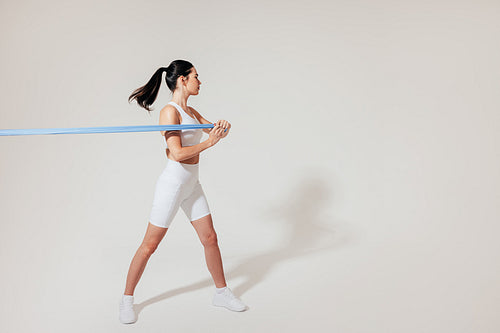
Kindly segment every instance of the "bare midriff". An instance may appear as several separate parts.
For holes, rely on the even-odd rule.
[[[189,164],[195,164],[199,163],[199,154],[196,155],[190,158],[180,161],[179,161],[180,163]],[[167,159],[174,160],[169,148],[166,148]]]

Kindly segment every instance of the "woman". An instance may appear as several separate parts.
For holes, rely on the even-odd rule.
[[[132,260],[127,277],[125,291],[120,302],[120,313],[119,318],[122,323],[134,323],[137,319],[133,306],[134,291],[149,259],[166,233],[180,206],[195,229],[204,247],[206,262],[215,284],[215,293],[212,301],[213,305],[222,306],[234,311],[242,311],[246,309],[246,305],[233,295],[232,291],[226,285],[221,257],[210,211],[202,188],[198,179],[199,163],[199,154],[206,149],[212,147],[221,139],[228,135],[231,125],[227,120],[218,120],[212,129],[198,129],[170,131],[162,131],[166,145],[167,165],[157,181],[150,218],[144,239]],[[175,60],[167,67],[159,68],[146,85],[135,90],[129,98],[129,102],[135,99],[139,105],[149,111],[160,89],[162,74],[166,72],[165,80],[168,87],[173,93],[172,99],[160,112],[160,125],[177,124],[212,124],[186,103],[190,95],[198,95],[201,83],[196,70],[190,62],[182,60]],[[209,138],[201,143],[202,130],[209,134]]]

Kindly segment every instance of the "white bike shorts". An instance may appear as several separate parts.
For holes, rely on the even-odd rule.
[[[199,164],[186,164],[167,159],[167,165],[157,180],[150,218],[150,223],[158,227],[168,228],[178,211],[180,206],[190,221],[193,221],[210,214],[208,203],[199,180]]]

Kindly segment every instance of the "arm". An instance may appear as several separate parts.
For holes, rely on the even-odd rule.
[[[228,122],[224,120],[218,120],[215,124],[219,125],[220,126],[224,129],[226,130],[222,136],[222,138],[226,137],[229,133],[230,127],[231,129],[231,124]],[[189,107],[195,116],[199,121],[202,124],[213,124],[201,116],[201,114],[192,107]],[[206,133],[210,133],[210,129],[204,129],[202,130]]]
[[[189,107],[193,113],[200,123],[201,124],[213,124],[201,116],[201,114],[192,107]],[[208,134],[210,133],[210,129],[203,129],[204,132]]]
[[[208,139],[198,144],[191,146],[183,147],[181,143],[180,131],[176,130],[177,131],[165,131],[165,138],[167,142],[168,147],[175,161],[181,161],[197,155],[201,152],[211,147],[217,143],[218,139],[214,141],[215,132],[210,135]],[[172,107],[166,107],[160,111],[160,125],[180,124],[180,120],[178,116],[177,111]]]
[[[180,138],[177,134],[176,139],[179,143],[178,149],[171,149],[171,143],[174,138],[167,140],[169,149],[171,150],[174,160],[178,162],[183,161],[197,155],[201,152],[213,146],[208,139],[193,146],[189,146],[185,147],[180,146]]]

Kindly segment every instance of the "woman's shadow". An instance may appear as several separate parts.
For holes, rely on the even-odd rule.
[[[331,208],[332,191],[325,183],[326,176],[322,178],[318,173],[310,174],[305,177],[290,191],[290,195],[282,200],[278,205],[271,206],[261,213],[261,217],[274,223],[281,223],[283,227],[281,233],[284,237],[281,243],[274,248],[263,253],[255,254],[241,260],[239,264],[225,272],[225,276],[235,279],[240,277],[244,278],[244,282],[235,288],[231,288],[236,296],[242,295],[254,286],[264,281],[266,276],[276,267],[288,260],[295,259],[323,251],[330,251],[343,245],[348,241],[347,235],[343,229],[341,233],[335,225],[335,218],[328,216],[328,212]],[[210,278],[183,287],[168,291],[145,301],[134,306],[138,315],[147,306],[177,295],[207,287],[212,286],[214,281]],[[333,225],[333,230],[324,224]]]

